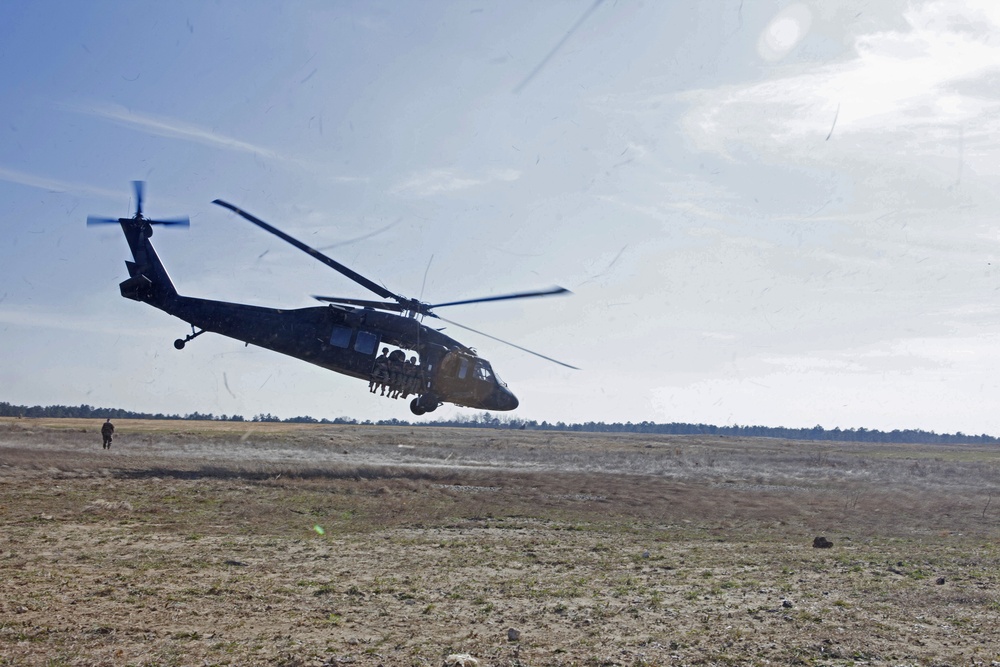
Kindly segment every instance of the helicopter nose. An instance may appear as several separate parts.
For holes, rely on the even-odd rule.
[[[505,387],[497,387],[493,395],[494,410],[505,411],[515,410],[518,406],[519,402],[515,395]]]

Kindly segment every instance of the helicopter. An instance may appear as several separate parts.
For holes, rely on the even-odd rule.
[[[114,218],[88,216],[87,225],[120,224],[133,257],[125,263],[130,277],[119,284],[121,296],[150,305],[189,323],[192,332],[173,342],[179,351],[195,338],[209,331],[286,355],[344,375],[368,381],[370,392],[394,398],[414,396],[408,405],[415,416],[432,412],[445,403],[492,411],[516,410],[519,400],[475,349],[422,322],[429,317],[492,339],[570,369],[576,367],[442,317],[434,309],[460,305],[566,294],[571,291],[560,287],[432,304],[397,294],[221,198],[211,202],[230,211],[283,240],[382,298],[382,301],[344,297],[313,296],[327,305],[295,309],[279,309],[179,295],[150,241],[154,225],[190,227],[190,218],[150,219],[143,214],[144,181],[133,181],[137,209],[132,217]],[[403,349],[415,353],[407,361]],[[390,355],[387,346],[396,347]],[[382,345],[382,356],[375,356]]]

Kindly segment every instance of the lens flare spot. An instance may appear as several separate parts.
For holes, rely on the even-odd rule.
[[[811,23],[811,13],[805,5],[797,3],[786,7],[775,15],[762,32],[759,38],[757,46],[759,55],[766,61],[775,62],[786,56],[808,33]]]
[[[325,535],[325,531],[324,528],[317,524],[313,526],[313,530],[319,535]]]

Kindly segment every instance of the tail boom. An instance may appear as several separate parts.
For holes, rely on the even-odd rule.
[[[177,298],[178,294],[169,276],[149,240],[152,230],[148,223],[129,218],[122,218],[120,222],[134,259],[125,263],[130,277],[120,284],[121,295],[126,298],[147,303],[167,311],[169,303]]]

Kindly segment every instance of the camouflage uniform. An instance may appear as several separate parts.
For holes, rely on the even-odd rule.
[[[106,422],[102,426],[101,430],[103,441],[103,449],[110,449],[113,435],[115,428],[111,422],[109,417]]]
[[[388,348],[383,348],[381,356],[376,359],[374,363],[371,379],[369,386],[370,392],[375,393],[377,389],[381,388],[383,396],[385,393],[385,389],[389,379],[389,369]]]

